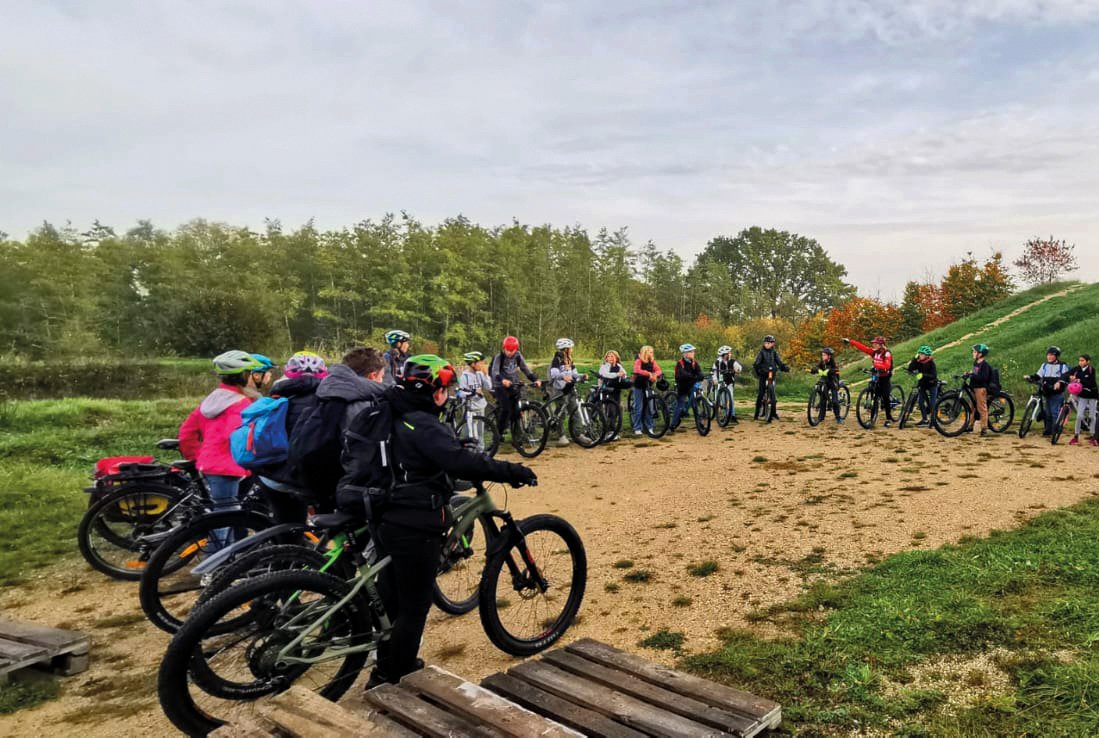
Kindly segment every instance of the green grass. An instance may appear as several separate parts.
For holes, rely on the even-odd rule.
[[[705,577],[717,572],[719,568],[718,562],[711,560],[708,560],[689,566],[687,570],[690,575],[696,577]]]
[[[1099,735],[1099,598],[1094,597],[1099,577],[1099,500],[1090,500],[1072,507],[1039,515],[1020,529],[931,551],[900,552],[862,574],[838,584],[817,584],[798,600],[767,610],[762,616],[791,626],[797,637],[764,641],[744,631],[721,630],[722,649],[683,660],[687,669],[783,703],[785,731],[802,736],[851,732],[905,735]],[[1007,694],[991,693],[947,712],[939,709],[943,694],[909,687],[912,667],[946,656],[971,656],[1002,648],[1010,655],[997,661],[1011,681]]]
[[[666,650],[679,651],[685,642],[686,638],[685,634],[681,632],[668,631],[667,629],[662,629],[640,641],[638,645],[644,648],[660,650]]]
[[[59,685],[56,679],[51,678],[31,681],[14,681],[0,687],[0,714],[9,714],[41,703],[56,698],[60,693]]]
[[[102,456],[153,453],[156,439],[175,436],[178,426],[197,400],[130,401],[89,399],[70,399],[46,401],[6,402],[0,408],[0,528],[5,532],[0,541],[0,586],[20,582],[30,571],[76,552],[75,532],[88,500],[82,490],[88,483],[93,463]]]

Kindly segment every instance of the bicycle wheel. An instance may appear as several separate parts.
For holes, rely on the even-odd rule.
[[[724,428],[730,424],[733,416],[734,407],[732,394],[727,387],[723,386],[718,389],[715,402],[714,413],[719,427]]]
[[[627,413],[629,417],[633,418],[633,411],[635,403],[635,396],[632,387],[627,391]]]
[[[1024,439],[1029,432],[1041,402],[1037,398],[1031,397],[1028,401],[1025,407],[1022,415],[1020,419],[1020,425],[1018,431],[1018,438]]]
[[[221,593],[190,618],[171,641],[159,668],[157,688],[160,703],[169,720],[186,735],[205,735],[230,721],[254,714],[256,700],[277,694],[297,683],[335,702],[354,682],[367,661],[367,651],[342,655],[349,647],[369,643],[373,634],[367,601],[361,597],[353,598],[337,611],[324,618],[288,656],[303,659],[319,659],[314,663],[283,662],[278,653],[304,630],[302,623],[313,623],[350,593],[350,584],[332,576],[315,571],[282,571],[256,577]],[[219,625],[225,619],[236,619],[245,608],[252,615],[247,630],[222,635]]]
[[[1063,432],[1067,420],[1071,411],[1070,403],[1066,400],[1060,409],[1052,430],[1051,437],[1051,445],[1056,445]]]
[[[873,388],[867,387],[860,391],[856,404],[856,415],[857,421],[862,428],[867,429],[871,429],[877,421],[879,399]]]
[[[807,408],[807,419],[810,426],[814,427],[824,420],[826,412],[826,398],[823,391],[818,387],[814,387],[810,393]]]
[[[694,398],[691,403],[692,411],[694,417],[696,429],[701,437],[708,435],[712,427],[713,415],[713,406],[704,398]]]
[[[916,402],[917,402],[918,392],[914,390],[907,398],[903,406],[898,423],[899,429],[904,429],[907,425],[909,419],[915,408]]]
[[[115,579],[137,581],[140,577],[152,546],[142,545],[142,537],[166,532],[183,523],[190,512],[179,504],[183,497],[179,489],[166,485],[131,483],[106,495],[85,511],[77,531],[78,545],[81,555],[95,569]]]
[[[973,410],[957,391],[951,391],[940,395],[932,412],[932,423],[937,431],[945,437],[957,437],[969,429]]]
[[[1001,392],[990,398],[988,402],[988,428],[994,433],[1004,433],[1010,428],[1014,417],[1014,404],[1012,398],[1005,393]]]
[[[906,395],[903,387],[895,384],[891,386],[889,399],[890,405],[890,416],[895,417],[905,405]]]
[[[201,578],[191,573],[193,568],[224,545],[225,532],[230,530],[237,540],[272,526],[271,519],[254,512],[241,511],[228,511],[207,514],[178,529],[164,539],[151,556],[140,580],[139,598],[143,611],[156,627],[173,634],[195,605],[203,585]]]
[[[605,399],[600,404],[601,411],[603,415],[605,423],[605,431],[601,442],[608,442],[615,439],[620,435],[622,426],[622,416],[621,405],[612,399]]]
[[[851,397],[849,387],[845,385],[841,385],[838,391],[838,395],[840,407],[840,416],[841,420],[845,420],[848,416],[851,404]]]
[[[520,404],[518,416],[512,423],[512,445],[520,455],[529,458],[537,457],[545,448],[549,435],[548,418],[543,407],[534,403],[525,402]]]
[[[650,405],[650,416],[642,418],[645,428],[646,434],[653,438],[657,439],[663,437],[667,432],[670,425],[670,415],[666,404],[662,396],[654,395],[646,400]]]
[[[495,455],[499,449],[500,439],[497,423],[485,415],[475,415],[470,417],[468,424],[472,426],[473,437],[481,451],[491,457]],[[468,426],[464,430],[471,430]]]
[[[276,571],[293,570],[318,570],[326,564],[327,558],[320,551],[303,545],[283,544],[279,545],[262,546],[244,554],[234,561],[214,571],[208,584],[200,590],[195,607],[200,606],[227,589],[249,579]],[[352,574],[344,567],[335,571],[327,572],[346,579]]]
[[[477,607],[481,575],[484,568],[484,557],[490,548],[489,529],[482,520],[477,520],[462,540],[447,541],[443,548],[440,565],[433,592],[433,602],[441,610],[451,615],[464,615]]]
[[[573,441],[583,448],[592,448],[599,444],[604,437],[606,425],[601,411],[596,404],[585,402],[579,404],[570,411],[568,418],[568,432]]]
[[[516,522],[522,537],[517,535],[487,563],[481,583],[479,602],[482,625],[491,642],[506,653],[516,656],[528,656],[542,651],[557,641],[572,623],[581,605],[586,584],[587,564],[583,543],[575,529],[564,519],[551,515],[536,515]],[[540,586],[540,578],[547,587]]]

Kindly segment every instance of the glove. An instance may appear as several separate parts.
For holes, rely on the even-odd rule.
[[[509,482],[511,486],[516,488],[524,486],[536,486],[537,482],[537,476],[531,468],[518,464],[514,464],[512,470],[511,478]]]
[[[850,344],[850,339],[848,338],[843,338],[842,340],[844,344]]]

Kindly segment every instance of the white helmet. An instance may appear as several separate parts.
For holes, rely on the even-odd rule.
[[[574,342],[568,338],[559,338],[556,342],[555,346],[557,350],[561,350],[575,347],[574,346]]]
[[[688,343],[680,345],[679,350],[682,354],[683,353],[696,350],[695,345]]]
[[[718,349],[717,354],[719,357],[722,356],[727,355],[732,353],[732,348],[727,345],[723,345]]]

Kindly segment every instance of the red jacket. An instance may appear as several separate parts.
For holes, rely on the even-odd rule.
[[[892,353],[887,349],[876,350],[851,338],[850,345],[860,351],[870,356],[873,362],[873,368],[879,371],[879,375],[890,375],[893,370],[893,362]]]

